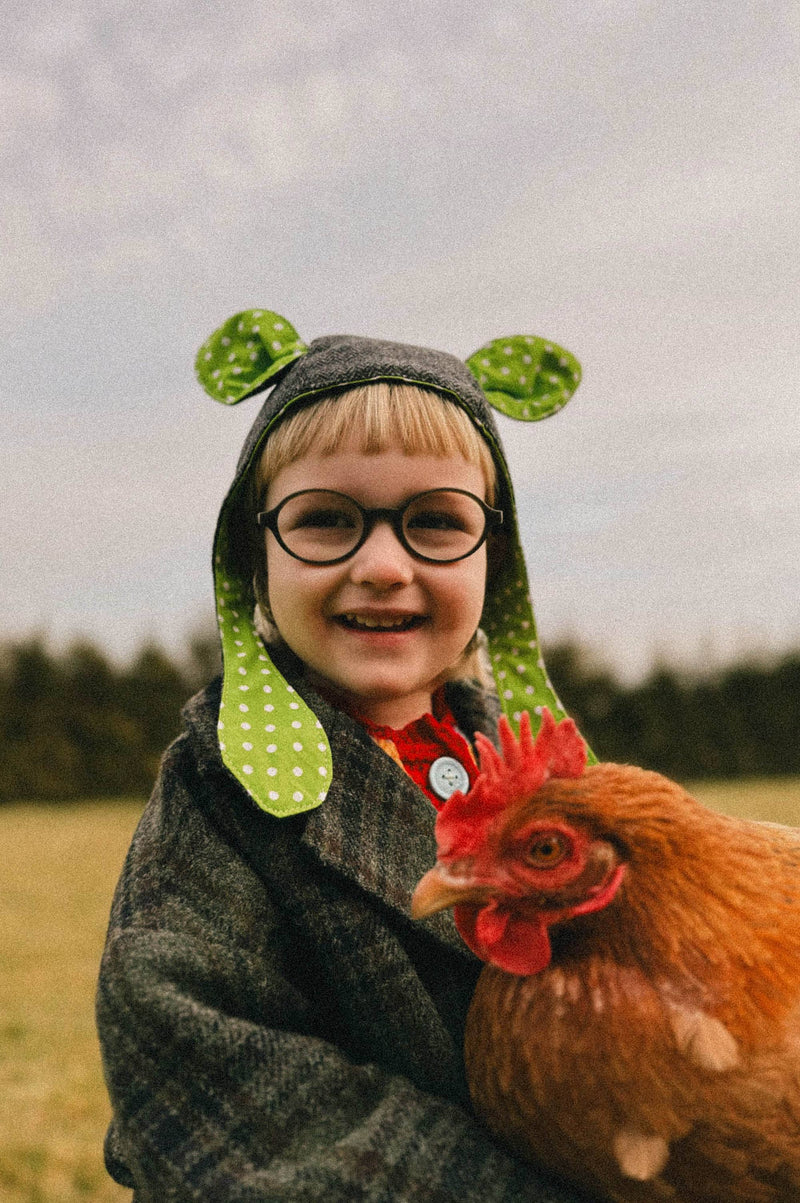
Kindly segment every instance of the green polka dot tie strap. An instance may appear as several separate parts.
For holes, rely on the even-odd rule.
[[[226,524],[221,524],[216,550],[215,567],[217,614],[223,654],[223,686],[219,720],[219,747],[226,766],[261,808],[275,816],[286,816],[314,808],[324,800],[332,775],[332,761],[329,743],[319,720],[275,665],[255,626],[254,601],[248,580],[227,570],[224,564],[229,561]]]
[[[236,477],[221,510],[215,538],[214,566],[218,620],[223,652],[223,688],[219,724],[219,744],[225,765],[262,809],[280,817],[314,808],[324,800],[333,776],[329,740],[318,718],[281,673],[256,628],[250,564],[244,564],[241,553],[248,481],[271,429],[295,405],[353,383],[374,380],[401,380],[438,390],[464,407],[490,445],[498,471],[507,551],[490,575],[481,622],[500,701],[508,716],[517,720],[524,709],[538,716],[546,706],[559,718],[564,712],[549,682],[540,652],[520,540],[513,490],[491,407],[521,421],[535,421],[555,413],[569,400],[580,379],[580,366],[571,354],[555,344],[530,334],[493,339],[463,363],[444,353],[370,339],[330,336],[307,346],[287,319],[268,309],[251,309],[234,315],[209,337],[198,352],[195,366],[200,383],[212,398],[229,405],[272,388],[247,439]]]

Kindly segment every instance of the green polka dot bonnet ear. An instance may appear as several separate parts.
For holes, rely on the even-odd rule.
[[[493,568],[481,622],[503,710],[516,721],[526,708],[535,720],[546,706],[557,716],[564,713],[548,679],[539,648],[520,540],[513,490],[492,409],[523,421],[536,421],[557,412],[569,399],[580,381],[580,366],[571,354],[550,341],[527,334],[492,340],[463,362],[445,352],[354,336],[327,336],[306,345],[288,320],[267,309],[252,309],[234,315],[205,341],[196,358],[197,378],[211,397],[229,405],[263,392],[266,396],[243,447],[234,481],[222,505],[214,540],[214,578],[223,660],[223,684],[219,723],[219,744],[224,763],[260,807],[277,817],[299,813],[321,805],[330,787],[334,772],[329,743],[320,721],[294,686],[281,673],[256,627],[251,565],[242,554],[242,524],[252,520],[246,506],[249,479],[271,430],[292,408],[349,386],[378,381],[401,381],[437,391],[465,409],[491,448],[497,469],[505,548],[501,561]]]
[[[229,405],[235,404],[265,387],[308,349],[289,322],[268,310],[254,309],[235,315],[211,335],[198,352],[195,363],[196,373],[204,389],[216,400]]]
[[[571,397],[580,382],[581,372],[579,363],[569,352],[544,339],[531,336],[515,336],[494,340],[469,357],[466,363],[478,380],[489,403],[497,410],[514,419],[534,421],[550,416],[563,407]]]

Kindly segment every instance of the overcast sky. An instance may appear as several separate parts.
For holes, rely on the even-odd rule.
[[[193,625],[211,620],[210,546],[216,514],[256,406],[218,407],[196,386],[191,365],[199,343],[233,311],[258,305],[286,315],[305,339],[342,331],[419,342],[467,356],[489,338],[516,333],[540,333],[568,347],[583,363],[585,379],[568,410],[539,425],[501,424],[514,471],[540,630],[546,641],[574,634],[623,672],[639,673],[656,654],[717,659],[800,647],[800,274],[798,270],[800,21],[795,0],[566,0],[562,3],[290,3],[232,0],[222,6],[157,0],[32,0],[5,13],[0,82],[0,139],[4,225],[0,278],[6,412],[0,449],[3,557],[0,638],[42,629],[58,641],[85,633],[123,657],[150,635],[178,648]]]

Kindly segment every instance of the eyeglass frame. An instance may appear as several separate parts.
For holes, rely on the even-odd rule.
[[[412,496],[403,506],[391,508],[386,507],[374,508],[364,507],[349,495],[337,490],[318,488],[299,490],[291,493],[270,510],[258,512],[255,516],[256,524],[271,531],[282,549],[293,558],[303,563],[316,566],[328,566],[342,563],[351,558],[366,542],[378,522],[383,521],[387,522],[404,550],[414,558],[424,563],[448,565],[458,562],[476,553],[484,543],[491,532],[502,525],[504,520],[504,512],[490,506],[470,491],[458,488],[442,488],[425,490]],[[287,546],[278,530],[278,515],[282,508],[290,501],[301,495],[320,492],[343,498],[354,505],[362,516],[363,530],[355,545],[345,554],[329,560],[313,560],[299,555]],[[470,551],[450,559],[441,559],[428,557],[416,551],[408,542],[403,529],[403,516],[413,503],[429,495],[442,492],[459,494],[469,497],[479,505],[484,514],[484,530],[479,540]]]

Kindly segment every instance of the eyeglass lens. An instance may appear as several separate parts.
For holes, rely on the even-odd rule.
[[[308,561],[327,562],[345,556],[356,547],[363,534],[364,518],[357,504],[346,496],[323,490],[311,490],[289,499],[278,512],[277,523],[280,539],[292,553]],[[413,498],[402,512],[402,531],[408,546],[420,556],[436,561],[454,560],[470,554],[480,543],[484,535],[486,523],[484,512],[477,500],[470,495],[448,490],[436,490]]]

